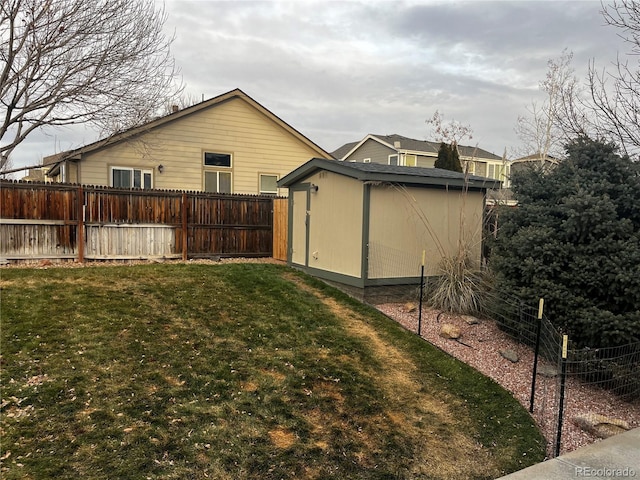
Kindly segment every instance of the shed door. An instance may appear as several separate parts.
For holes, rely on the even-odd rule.
[[[309,219],[308,212],[308,190],[295,190],[292,192],[293,198],[292,208],[293,208],[292,218],[291,239],[291,260],[293,264],[308,266],[308,257],[307,253],[308,247],[308,223]]]

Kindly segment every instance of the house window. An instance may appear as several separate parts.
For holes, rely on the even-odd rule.
[[[264,174],[260,174],[259,183],[259,188],[260,194],[272,194],[277,195],[278,191],[277,183],[278,179],[277,175]]]
[[[231,172],[215,171],[204,171],[204,191],[211,193],[232,193],[231,184]]]
[[[220,167],[224,167],[231,168],[231,155],[229,154],[214,153],[208,152],[204,152],[204,166]]]
[[[149,169],[139,169],[124,167],[111,167],[111,186],[118,188],[133,188],[148,189],[152,188],[152,171]]]
[[[363,163],[371,163],[371,158],[364,158],[363,161]]]
[[[417,156],[412,154],[406,154],[405,157],[405,165],[414,167],[417,166]]]
[[[397,166],[398,164],[398,155],[396,154],[392,155],[389,155],[388,160],[388,164]]]
[[[466,173],[473,175],[477,174],[476,173],[476,162],[472,161],[467,161],[465,166],[466,170]]]
[[[510,170],[510,165],[498,164],[489,164],[487,168],[487,177],[499,180],[506,186],[509,184]]]
[[[232,155],[227,153],[204,152],[203,162],[204,170],[204,191],[212,193],[232,193],[232,174],[230,170],[232,166]]]

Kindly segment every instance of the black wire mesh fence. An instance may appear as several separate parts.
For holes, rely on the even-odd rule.
[[[526,305],[516,297],[505,292],[489,291],[483,294],[481,311],[471,313],[484,320],[495,322],[496,326],[516,343],[535,353],[527,374],[531,390],[529,408],[531,412],[535,411],[537,420],[546,432],[558,432],[555,455],[559,454],[562,428],[561,391],[567,385],[564,396],[570,397],[577,381],[580,389],[587,388],[604,389],[614,393],[624,402],[636,402],[640,400],[640,342],[612,348],[577,348],[569,343],[565,359],[563,359],[563,333],[547,318],[541,305]],[[384,304],[384,312],[395,318],[404,317],[404,326],[424,336],[425,329],[434,329],[433,321],[422,319],[424,310],[419,305],[429,308],[429,295],[432,279],[425,279],[424,288],[417,286],[406,287],[401,301],[395,292],[376,298],[376,304]],[[547,438],[550,443],[556,443],[556,439]],[[408,322],[406,316],[412,317]]]

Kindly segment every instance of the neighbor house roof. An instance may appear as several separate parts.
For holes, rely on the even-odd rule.
[[[79,148],[45,157],[43,164],[55,164],[49,172],[50,176],[58,173],[60,163],[65,160],[70,159],[80,160],[83,154],[95,151],[131,138],[171,122],[176,121],[205,109],[211,108],[235,98],[241,98],[294,136],[313,149],[320,155],[332,158],[332,155],[319,146],[239,89],[236,89],[186,108],[178,110],[139,126],[124,131]]]
[[[539,161],[547,161],[553,164],[559,164],[559,159],[551,155],[538,153],[535,153],[530,155],[512,160],[512,163],[519,163]]]
[[[436,168],[408,167],[370,163],[340,162],[319,158],[313,158],[288,174],[278,182],[278,187],[288,187],[321,170],[329,171],[365,182],[383,182],[418,185],[443,186],[467,186],[471,188],[486,189],[500,188],[501,182],[497,180]]]
[[[348,143],[331,153],[336,159],[344,159],[346,158],[368,140],[373,140],[394,150],[399,151],[437,155],[440,147],[440,142],[435,142],[413,139],[396,134],[386,135],[381,135],[369,134],[362,141]],[[496,160],[502,160],[502,157],[482,149],[470,146],[458,145],[459,154],[463,157],[471,157]],[[395,145],[399,143],[399,147]]]

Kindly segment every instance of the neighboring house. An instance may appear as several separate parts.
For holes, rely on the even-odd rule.
[[[28,175],[21,178],[22,181],[41,182],[51,182],[51,179],[47,175],[49,168],[47,167],[41,167],[37,168],[30,168],[28,171]]]
[[[520,171],[532,168],[541,169],[546,173],[555,167],[559,163],[558,159],[549,155],[539,154],[533,154],[528,156],[522,157],[511,161],[509,166],[510,176]],[[509,177],[509,181],[504,184],[505,188],[489,192],[487,202],[489,206],[499,205],[516,206],[517,202],[514,197],[511,188],[511,182]]]
[[[546,172],[554,168],[559,162],[560,160],[550,155],[546,155],[541,153],[537,153],[531,155],[519,158],[511,161],[511,173],[514,173],[523,169],[530,168],[539,168]]]
[[[335,158],[346,162],[373,163],[391,165],[432,168],[437,159],[440,143],[412,139],[395,134],[391,135],[377,135],[369,134],[362,141],[347,143],[332,153]],[[463,170],[473,175],[500,180],[504,186],[508,186],[509,170],[509,163],[501,157],[480,148],[459,145],[458,150]]]
[[[438,267],[442,257],[451,255],[463,244],[467,248],[471,258],[480,264],[482,251],[482,237],[486,190],[499,186],[499,181],[440,169],[386,165],[377,163],[343,162],[314,158],[282,178],[278,184],[289,189],[289,242],[288,263],[316,276],[351,288],[354,295],[366,296],[373,287],[405,286],[418,284],[424,251],[426,276],[439,275]]]
[[[314,156],[332,158],[330,154],[240,90],[237,89],[181,110],[175,108],[174,112],[143,125],[77,149],[45,158],[43,164],[55,163],[49,173],[56,181],[127,188],[166,189],[228,193],[286,195],[286,191],[277,187],[277,180]]]

